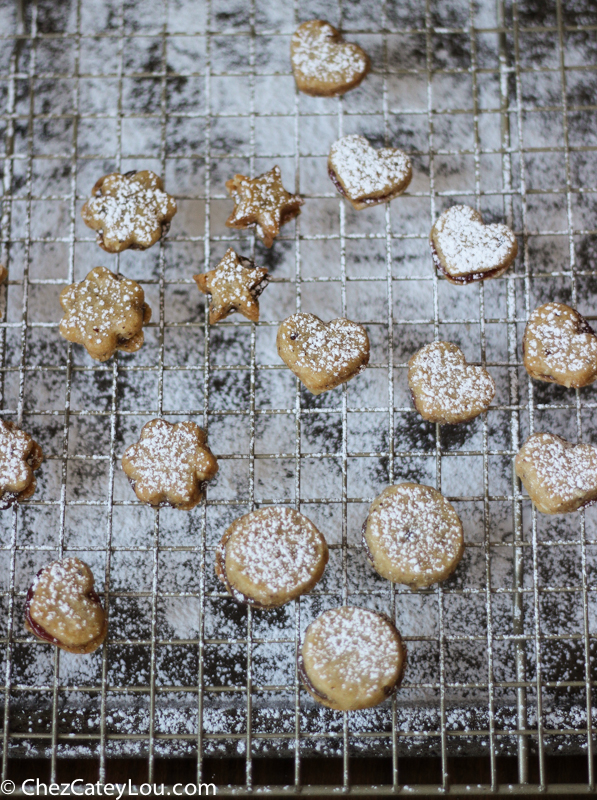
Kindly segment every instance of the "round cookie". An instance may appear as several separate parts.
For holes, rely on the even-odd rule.
[[[565,304],[550,302],[539,307],[531,314],[525,328],[522,347],[524,365],[530,376],[538,380],[560,384],[568,388],[581,388],[594,382],[597,378],[597,335],[581,314]]]
[[[383,577],[396,583],[408,585],[412,589],[424,588],[446,579],[454,572],[464,553],[464,542],[462,524],[452,505],[434,488],[414,483],[406,482],[385,489],[373,502],[363,528],[363,541],[369,558],[375,570]]]
[[[336,141],[331,147],[328,159],[328,174],[340,194],[348,199],[354,208],[358,210],[390,201],[402,193],[410,183],[412,176],[411,162],[407,154],[397,148],[384,148],[377,150],[371,146],[364,136],[356,135],[347,135]]]
[[[321,578],[328,560],[328,548],[325,539],[311,521],[294,509],[282,507],[267,507],[249,513],[235,520],[224,534],[216,553],[215,571],[234,599],[260,609],[276,608],[310,591]]]
[[[484,224],[480,213],[465,205],[454,205],[442,213],[431,230],[430,243],[433,260],[436,266],[452,284],[460,285],[481,280],[498,277],[505,272],[514,260],[518,251],[517,241],[512,231],[504,224]]]
[[[311,20],[300,25],[292,36],[290,50],[291,64],[298,90],[313,96],[334,96],[341,95],[360,84],[370,69],[370,61],[366,53],[356,44],[344,42],[339,32],[325,20]]]
[[[306,313],[296,313],[284,320],[279,327],[276,342],[279,356],[289,368],[313,394],[317,395],[334,388],[361,373],[369,363],[370,347],[367,332],[362,325],[341,317],[326,323],[314,315]]]
[[[589,444],[580,443],[576,444],[567,441],[561,437],[550,433],[535,433],[529,437],[515,458],[515,472],[521,480],[533,503],[540,512],[547,514],[560,514],[573,512],[597,501],[597,448]]]
[[[361,608],[344,606],[324,612],[306,630],[299,660],[299,670],[304,687],[319,703],[332,709],[345,711],[368,708],[377,705],[391,695],[401,683],[406,662],[406,650],[398,631],[392,622],[382,614]]]
[[[460,349],[451,342],[434,342],[423,347],[410,358],[408,370],[408,383],[416,410],[428,421],[443,424],[455,424],[470,421],[487,410],[495,394],[495,385],[493,379],[484,367],[469,365]]]
[[[38,638],[71,653],[86,654],[95,651],[105,640],[108,625],[106,616],[100,600],[94,589],[94,578],[89,565],[77,558],[71,557],[50,563],[39,571],[28,591],[25,608],[25,627]]]

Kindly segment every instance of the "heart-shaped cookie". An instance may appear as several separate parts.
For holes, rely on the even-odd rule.
[[[463,353],[457,346],[449,342],[435,342],[425,346],[416,352],[409,360],[408,381],[415,408],[425,420],[442,424],[454,424],[469,421],[487,410],[495,393],[495,383],[484,367],[471,365],[467,363]]]
[[[316,395],[334,388],[350,379],[364,370],[368,363],[370,350],[368,335],[364,327],[347,319],[341,318],[325,323],[313,314],[298,313],[291,316],[281,323],[277,335],[277,345],[278,353],[284,362],[309,390]]]
[[[434,263],[450,282],[460,284],[497,277],[507,270],[517,255],[518,247],[516,238],[510,229],[504,224],[484,224],[480,213],[465,205],[457,205],[451,207],[441,214],[431,230],[430,242]]]
[[[94,589],[94,578],[89,566],[78,558],[73,557],[47,564],[36,576],[27,594],[25,610],[25,628],[42,640],[55,645],[71,653],[84,654],[93,652],[103,643],[107,632],[107,622],[101,602]]]
[[[410,159],[404,152],[396,148],[384,148],[377,150],[371,146],[365,137],[358,135],[349,135],[341,138],[332,145],[328,159],[328,174],[339,192],[348,199],[356,210],[389,201],[403,192],[411,181],[412,171]]]
[[[594,382],[597,378],[597,336],[586,320],[574,309],[564,304],[551,302],[540,306],[531,315],[525,329],[522,347],[524,365],[530,375],[535,379],[559,384],[571,388],[581,388]]]
[[[360,84],[369,71],[370,63],[368,56],[358,45],[344,42],[339,32],[327,22],[320,20],[311,20],[300,25],[292,36],[290,51],[292,68],[298,89],[305,93],[316,96],[330,96],[341,95]]]
[[[556,435],[548,433],[536,433],[529,437],[517,455],[515,461],[515,469],[533,503],[541,513],[556,514],[570,513],[595,502],[597,498],[597,448],[588,444],[573,444]]]

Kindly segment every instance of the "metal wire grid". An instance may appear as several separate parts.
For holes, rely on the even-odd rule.
[[[346,714],[339,730],[309,735],[309,739],[338,739],[344,760],[344,789],[367,791],[350,785],[349,758],[356,737],[385,740],[393,760],[392,784],[375,790],[380,794],[400,790],[399,756],[403,737],[440,742],[442,785],[409,787],[411,791],[463,794],[471,788],[451,785],[448,764],[451,740],[486,740],[492,780],[486,791],[502,792],[496,764],[501,742],[514,740],[523,791],[550,791],[545,774],[545,754],[550,741],[572,736],[587,752],[587,781],[576,788],[594,791],[590,605],[590,545],[583,512],[576,517],[579,538],[557,537],[544,541],[533,511],[528,538],[523,517],[528,507],[513,476],[510,492],[490,491],[490,460],[514,456],[526,426],[531,432],[546,410],[573,413],[578,439],[591,435],[592,393],[544,393],[521,376],[517,342],[522,324],[533,307],[537,279],[559,279],[573,305],[582,304],[584,281],[595,273],[577,264],[576,238],[596,235],[593,227],[575,224],[575,197],[595,194],[595,186],[578,186],[573,177],[573,154],[595,154],[593,144],[570,145],[569,114],[595,111],[593,104],[571,105],[567,91],[569,75],[594,73],[597,66],[566,64],[567,36],[594,36],[597,26],[594,9],[561,0],[542,6],[540,22],[534,23],[525,4],[465,7],[465,21],[453,24],[460,7],[452,3],[444,20],[431,0],[411,6],[400,21],[400,4],[382,3],[378,17],[368,11],[368,26],[352,25],[355,37],[377,36],[382,48],[371,78],[381,83],[383,137],[393,144],[390,80],[422,76],[426,86],[426,107],[405,110],[425,121],[427,145],[414,155],[429,166],[429,188],[412,187],[408,195],[429,202],[429,225],[450,198],[466,196],[480,210],[496,198],[505,221],[518,228],[523,267],[505,274],[506,310],[494,312],[492,288],[478,285],[479,314],[448,315],[442,312],[442,286],[428,264],[415,275],[394,274],[395,245],[424,239],[426,233],[402,231],[386,205],[381,231],[353,231],[345,204],[338,202],[339,230],[315,233],[288,226],[274,247],[288,241],[294,255],[294,275],[273,281],[295,287],[295,309],[313,310],[301,302],[309,284],[339,284],[341,315],[349,314],[349,284],[379,282],[387,287],[386,318],[366,323],[374,338],[378,328],[387,333],[387,360],[378,358],[370,367],[387,373],[387,403],[353,403],[348,385],[338,392],[339,399],[308,404],[297,385],[292,408],[260,408],[256,401],[260,376],[282,367],[258,362],[258,332],[278,325],[274,319],[253,325],[234,319],[225,325],[239,335],[249,330],[249,362],[218,363],[208,321],[173,322],[166,319],[169,286],[188,288],[191,279],[167,277],[167,244],[159,244],[156,274],[141,281],[159,302],[153,302],[157,351],[154,364],[119,356],[107,365],[90,365],[68,344],[64,364],[35,362],[35,330],[56,329],[56,322],[32,319],[31,299],[37,287],[61,287],[88,271],[78,265],[79,245],[93,240],[77,227],[81,194],[77,171],[96,156],[79,152],[79,127],[91,118],[97,127],[111,116],[82,112],[82,49],[116,42],[115,69],[101,77],[117,83],[116,146],[111,165],[118,170],[128,158],[156,161],[156,151],[126,153],[122,126],[132,117],[123,98],[126,78],[156,80],[159,100],[151,116],[160,126],[158,165],[163,175],[179,156],[169,150],[169,80],[185,76],[204,80],[205,113],[178,110],[176,117],[204,121],[204,193],[185,194],[180,201],[204,201],[204,230],[196,235],[173,231],[169,241],[202,245],[205,268],[216,261],[225,243],[239,240],[218,225],[217,169],[240,154],[225,156],[214,146],[213,130],[227,112],[215,110],[214,84],[221,75],[213,67],[215,40],[247,37],[246,65],[226,70],[225,76],[248,80],[248,109],[234,114],[249,126],[247,161],[252,175],[262,163],[285,158],[283,151],[257,155],[256,125],[261,116],[280,117],[271,109],[265,115],[256,107],[256,79],[289,71],[258,68],[258,47],[281,32],[262,23],[265,10],[253,0],[248,10],[207,1],[195,11],[204,14],[205,69],[176,73],[168,65],[172,14],[181,12],[180,5],[148,6],[149,31],[123,2],[115,8],[107,30],[83,31],[91,4],[76,0],[64,29],[46,30],[50,6],[34,3],[19,9],[17,36],[9,27],[1,36],[11,55],[5,71],[6,93],[2,258],[10,271],[2,327],[4,413],[30,429],[39,417],[42,445],[44,426],[57,422],[58,445],[48,459],[59,466],[56,496],[35,498],[27,505],[58,509],[58,543],[29,545],[20,541],[23,510],[13,510],[9,535],[1,545],[10,567],[3,597],[7,611],[3,743],[3,777],[13,746],[26,743],[50,752],[53,779],[58,755],[68,755],[78,742],[91,743],[100,763],[102,781],[113,741],[139,742],[147,757],[151,783],[157,746],[184,740],[197,746],[197,782],[203,782],[202,757],[208,742],[221,739],[244,742],[247,787],[219,791],[239,794],[252,789],[252,759],[259,740],[287,741],[295,756],[295,781],[287,792],[312,791],[301,784],[301,762],[305,740],[298,675],[289,686],[261,686],[253,680],[254,650],[263,641],[255,632],[255,615],[247,609],[245,637],[211,639],[204,632],[206,600],[224,596],[209,584],[210,550],[206,533],[209,509],[291,502],[308,514],[318,506],[340,506],[341,540],[333,547],[341,556],[340,600],[372,594],[368,586],[350,589],[349,506],[370,503],[374,496],[348,491],[352,460],[383,459],[390,483],[403,477],[406,460],[432,455],[438,489],[448,458],[477,457],[482,459],[482,493],[452,498],[463,504],[481,502],[484,538],[467,546],[483,555],[485,580],[480,588],[440,586],[426,594],[437,604],[438,631],[435,637],[406,636],[411,648],[429,639],[438,644],[437,679],[423,687],[437,692],[440,728],[401,731],[398,699],[392,700],[390,729],[355,733]],[[155,514],[152,543],[128,548],[112,541],[114,509],[136,504],[116,496],[119,427],[126,418],[155,415],[201,417],[212,430],[218,419],[242,418],[249,430],[247,452],[220,455],[221,460],[247,461],[247,490],[240,499],[209,498],[200,515],[202,527],[195,546],[169,546],[160,541],[162,512]],[[92,685],[64,685],[60,678],[60,652],[54,653],[51,681],[15,683],[16,648],[38,648],[22,635],[20,611],[25,587],[19,579],[20,557],[45,561],[68,550],[66,513],[76,506],[107,509],[103,542],[84,550],[105,555],[105,605],[113,611],[120,598],[149,599],[149,635],[114,638],[101,651],[101,679]],[[482,420],[481,447],[447,448],[437,426],[432,449],[396,445],[396,415],[411,411],[396,392],[395,373],[404,373],[405,362],[395,356],[396,332],[431,324],[436,338],[451,325],[479,325],[481,361],[507,375],[509,396],[495,405],[509,424],[510,447],[494,447],[488,418]],[[174,641],[197,649],[197,684],[187,687],[156,685],[158,649],[172,642],[159,636],[159,601],[166,597],[198,600],[198,636]],[[246,696],[246,732],[205,733],[201,724],[208,695],[235,691]],[[246,648],[246,680],[239,686],[204,686],[206,648],[236,644]],[[253,697],[264,691],[291,691],[295,710],[292,732],[261,733],[254,730]],[[149,676],[146,686],[118,687],[109,683],[109,654],[130,644],[149,647]],[[486,682],[459,683],[446,679],[450,642],[487,643]],[[198,726],[192,734],[160,732],[155,719],[160,696],[185,691],[196,698]],[[450,690],[456,688],[487,691],[487,727],[448,731]],[[108,718],[109,698],[118,693],[148,695],[147,733],[113,733]],[[580,580],[575,585],[545,585],[540,581],[540,548],[563,548],[580,547]],[[544,729],[544,698],[563,688],[585,692],[586,716],[576,727]],[[147,554],[152,564],[150,591],[121,591],[110,586],[114,557],[126,550]],[[570,596],[582,603],[582,627],[576,633],[545,633],[541,628],[543,595]],[[459,596],[485,599],[486,635],[452,634],[445,628],[446,603]],[[99,695],[99,730],[95,733],[73,733],[61,725],[62,697],[74,692]],[[546,644],[580,643],[583,661],[582,680],[553,680],[541,670]],[[176,592],[160,584],[160,556],[172,552],[187,553],[199,563],[197,590]],[[273,459],[293,462],[294,495],[256,497],[256,463]],[[313,202],[333,197],[332,191],[307,193],[301,183],[301,159],[320,152],[304,149],[306,118],[322,114],[322,106],[304,111],[302,98],[294,94],[294,188]],[[109,452],[73,453],[68,439],[78,416],[109,420]],[[295,445],[288,452],[256,453],[258,421],[279,416],[294,419]],[[385,414],[387,447],[363,451],[349,449],[351,415]],[[340,462],[340,493],[306,498],[300,481],[307,457],[320,463],[322,471],[334,459]],[[79,499],[69,494],[73,463],[107,465],[107,494],[100,500]],[[50,726],[35,732],[11,729],[20,693],[51,697]],[[304,429],[311,419],[334,419],[341,419],[341,451],[303,452]],[[167,364],[167,333],[174,328],[203,335],[203,364]],[[525,155],[563,153],[565,185],[529,186]],[[204,379],[202,404],[168,408],[164,380],[170,371]],[[219,373],[248,373],[248,407],[218,410],[213,384]],[[382,242],[385,270],[384,276],[355,275],[347,268],[352,241]],[[69,163],[70,183],[62,193],[34,192],[36,159],[60,157]],[[563,237],[569,247],[569,267],[543,271],[535,269],[531,249],[534,237]],[[67,278],[33,277],[35,244],[66,244],[69,264]],[[442,157],[473,157],[475,186],[469,191],[437,188]],[[339,243],[339,275],[303,275],[306,242]],[[433,81],[441,75],[471,76],[471,107],[438,107]],[[529,147],[524,126],[533,114],[560,115],[563,128],[563,144]],[[72,399],[78,373],[107,378],[109,408],[75,408]],[[55,409],[32,404],[28,384],[41,372],[64,376],[64,404]],[[389,51],[390,36],[420,36],[424,42],[424,68],[392,67]],[[565,226],[533,227],[530,207],[535,195],[565,195]],[[58,155],[38,154],[37,124],[71,120],[71,145]],[[445,147],[437,133],[442,114],[472,117],[473,146]],[[33,226],[39,201],[68,203],[68,225],[53,235],[38,236]],[[61,113],[36,106],[43,89],[37,81],[72,78],[72,106]],[[531,104],[524,96],[523,79],[535,74],[558,76],[561,96],[550,105]],[[545,67],[524,62],[520,39],[535,35],[556,39],[557,65]],[[415,280],[432,284],[431,315],[396,314],[396,294],[407,296]],[[142,381],[145,372],[157,381],[156,401],[151,406],[126,408],[120,388],[122,379]],[[48,43],[73,47],[73,72],[45,72],[38,69],[38,48]],[[126,47],[145,34],[156,41],[153,69],[126,73]],[[337,7],[310,9],[296,3],[291,27],[307,17],[325,16],[342,27],[355,18],[355,7],[341,0]],[[468,66],[437,66],[437,37],[460,37],[471,58]],[[513,539],[498,543],[491,538],[491,503],[510,504]],[[515,646],[516,680],[496,680],[495,650],[500,641]],[[513,561],[512,586],[492,585],[492,553],[501,547]],[[349,97],[325,102],[325,113],[336,113],[338,136],[351,129],[355,112]],[[510,595],[513,605],[512,633],[499,633],[494,624],[494,598]],[[507,359],[488,358],[488,325],[507,327]],[[496,712],[506,689],[516,692],[516,726],[501,729]],[[494,148],[483,143],[480,126],[489,113],[500,113],[501,140]],[[482,107],[479,84],[488,74],[499,77],[499,107]],[[497,67],[480,67],[478,41],[484,35],[497,37]],[[486,155],[501,159],[501,186],[488,188],[482,183]],[[294,605],[294,630],[277,641],[298,649],[304,601]],[[406,591],[387,587],[386,608],[399,618]],[[528,784],[529,748],[534,747],[539,759],[539,785]],[[18,342],[16,363],[11,362],[11,336]],[[14,224],[24,204],[24,228]],[[255,254],[253,238],[245,241]]]

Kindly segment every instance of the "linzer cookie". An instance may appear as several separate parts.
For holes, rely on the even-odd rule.
[[[209,315],[210,324],[214,324],[237,311],[252,322],[259,320],[259,297],[269,282],[268,272],[266,268],[256,267],[253,261],[238,255],[230,247],[215,269],[203,274],[193,276],[200,291],[204,294],[211,296]]]
[[[195,507],[203,497],[206,482],[214,478],[218,470],[217,461],[208,447],[206,434],[198,425],[189,421],[173,424],[161,419],[154,419],[143,427],[139,441],[126,450],[122,459],[122,467],[140,501],[156,507],[168,506],[183,510],[189,510]]]
[[[515,461],[515,469],[536,508],[541,512],[547,514],[561,514],[573,512],[597,501],[597,448],[588,444],[573,444],[556,435],[548,433],[536,433],[529,437],[517,455]]]
[[[370,69],[370,61],[367,55],[358,45],[345,42],[338,30],[325,21],[319,20],[311,20],[300,25],[292,36],[290,52],[292,69],[298,89],[307,94],[317,96],[330,96],[341,95],[359,85]]]
[[[284,362],[309,390],[316,395],[332,389],[359,374],[365,369],[369,361],[370,348],[368,336],[364,327],[347,319],[341,318],[325,323],[313,314],[297,313],[287,318],[279,327],[277,337],[277,347],[278,353]]]
[[[504,273],[515,259],[518,251],[517,239],[505,224],[484,224],[480,213],[465,205],[455,205],[443,212],[431,229],[430,242],[433,260],[436,266],[452,284],[462,284],[497,277]]]
[[[217,550],[215,569],[217,575],[237,601],[261,609],[278,607],[301,595],[310,591],[321,578],[328,560],[328,548],[324,538],[311,521],[294,509],[282,507],[267,507],[247,514],[236,520],[226,531]]]
[[[152,310],[145,302],[144,291],[138,283],[115,274],[103,267],[95,267],[82,282],[65,287],[60,294],[60,302],[65,313],[59,325],[60,334],[69,341],[83,345],[91,357],[102,362],[113,356],[116,350],[135,353],[144,343],[143,325],[149,322]]]
[[[341,138],[332,145],[328,159],[328,173],[338,192],[349,200],[353,207],[358,210],[382,203],[388,202],[399,195],[406,189],[412,178],[412,171],[410,159],[404,152],[396,148],[384,148],[377,150],[371,146],[365,137],[358,135],[349,135]]]
[[[374,707],[393,694],[401,683],[406,663],[406,651],[400,635],[394,624],[384,615],[361,608],[345,606],[324,612],[306,630],[299,660],[299,670],[304,686],[319,703],[333,709],[345,711]]]
[[[426,420],[442,424],[454,424],[469,421],[487,410],[495,393],[494,381],[484,367],[471,365],[467,363],[463,353],[457,346],[449,342],[434,342],[423,347],[410,358],[408,372],[408,383],[416,410]]]
[[[43,459],[43,453],[41,448],[32,438],[29,434],[21,430],[10,421],[0,420],[0,509],[6,509],[16,502],[27,499],[34,493],[36,486],[34,471],[40,468]]]
[[[112,173],[104,176],[97,181],[92,190],[92,196],[82,207],[82,217],[87,226],[97,231],[97,242],[106,252],[117,253],[129,248],[137,250],[146,250],[166,235],[170,227],[170,223],[177,211],[176,200],[164,191],[162,179],[154,173],[148,170],[128,172],[124,174]]]
[[[564,304],[551,302],[537,308],[531,315],[525,329],[522,347],[524,365],[531,377],[542,381],[555,383],[571,388],[581,388],[594,382],[597,378],[597,335],[582,315],[572,308]]]
[[[25,627],[38,638],[71,653],[87,654],[96,650],[105,640],[108,624],[100,599],[94,590],[94,578],[89,565],[77,558],[71,557],[48,564],[36,576],[27,594],[25,612]]]
[[[463,525],[452,505],[433,487],[407,482],[386,488],[373,502],[363,528],[363,542],[372,565],[381,576],[396,583],[407,585],[413,589],[423,588],[444,580],[454,572],[464,553]]]
[[[298,215],[304,200],[298,195],[292,195],[283,188],[279,166],[274,166],[271,170],[253,179],[238,174],[226,182],[226,187],[235,203],[235,208],[226,222],[227,227],[238,229],[255,228],[258,236],[268,248],[272,246],[274,240],[280,232],[280,227]]]

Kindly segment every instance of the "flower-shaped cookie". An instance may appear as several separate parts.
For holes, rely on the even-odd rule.
[[[87,654],[96,650],[105,641],[108,625],[106,615],[94,587],[94,576],[89,566],[78,558],[70,557],[49,564],[39,571],[28,592],[25,609],[25,628],[43,641],[53,644],[70,653]]]
[[[209,312],[209,322],[213,324],[237,311],[252,322],[259,320],[259,297],[269,282],[267,269],[255,266],[251,260],[238,255],[233,249],[229,248],[216,268],[206,273],[193,276],[200,291],[212,297]]]
[[[175,199],[164,191],[162,178],[148,170],[126,172],[125,174],[112,173],[100,178],[92,189],[92,196],[82,207],[82,217],[87,226],[97,231],[97,242],[106,252],[117,253],[129,248],[143,250],[150,247],[166,235],[169,229],[171,220],[176,213],[177,207]]]
[[[14,503],[28,498],[34,493],[36,485],[34,473],[40,466],[43,460],[43,453],[40,446],[32,439],[30,435],[16,427],[12,422],[0,420],[0,509],[6,509]]]
[[[60,301],[65,314],[60,323],[59,330],[62,336],[68,340],[85,346],[90,356],[98,361],[106,361],[118,350],[135,353],[142,345],[145,338],[141,327],[151,319],[151,309],[144,301],[144,291],[138,283],[116,275],[104,267],[95,267],[81,283],[69,285],[61,291]]]
[[[143,427],[139,441],[127,449],[122,460],[122,467],[129,479],[139,500],[153,506],[169,506],[183,510],[189,510],[196,506],[203,497],[205,483],[213,478],[218,470],[217,461],[206,443],[206,434],[198,425],[189,421],[173,424],[161,419],[154,419]]]
[[[281,226],[298,215],[304,200],[298,195],[292,195],[283,188],[279,166],[274,166],[271,170],[253,179],[238,174],[226,182],[226,188],[236,204],[233,212],[225,223],[228,227],[239,229],[256,228],[257,233],[267,248],[272,246],[274,238],[278,236]]]

